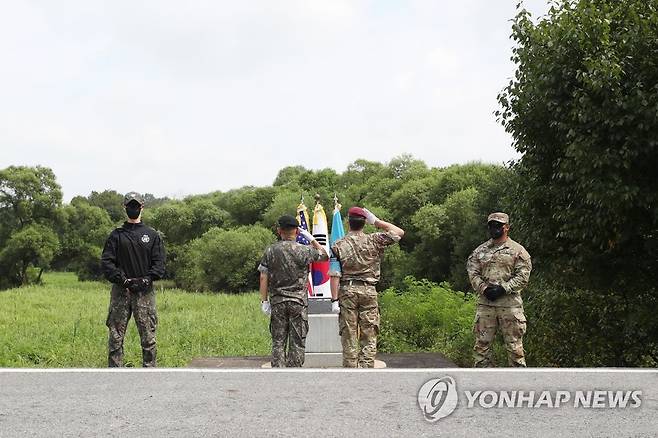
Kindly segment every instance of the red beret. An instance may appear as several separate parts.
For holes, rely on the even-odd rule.
[[[352,216],[366,218],[366,214],[362,207],[354,206],[348,210],[348,216]]]

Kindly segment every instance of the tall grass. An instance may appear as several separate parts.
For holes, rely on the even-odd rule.
[[[9,290],[0,292],[0,367],[105,367],[107,363],[107,329],[105,325],[109,302],[109,285],[97,282],[78,282],[74,274],[64,273],[44,273],[44,284]],[[211,356],[267,355],[271,349],[267,318],[260,313],[258,294],[202,294],[158,287],[156,298],[159,321],[157,333],[159,366],[170,367],[185,366],[194,357]],[[129,366],[141,366],[141,352],[137,330],[131,319],[124,343],[125,363]]]
[[[109,284],[97,282],[80,282],[70,273],[45,273],[43,285],[0,291],[0,367],[105,367],[107,363],[107,329],[105,325],[109,302]],[[170,283],[157,284],[156,298],[159,321],[157,332],[158,365],[162,367],[184,367],[195,357],[265,355],[270,354],[271,340],[268,327],[269,319],[261,314],[257,293],[219,294],[192,293],[172,288]],[[461,366],[470,366],[473,341],[472,327],[475,305],[473,298],[429,282],[407,279],[403,290],[388,289],[380,298],[382,314],[382,330],[379,341],[381,352],[440,351]],[[136,326],[131,319],[124,343],[125,365],[141,366],[141,350]],[[496,346],[496,356],[503,360],[502,347]]]

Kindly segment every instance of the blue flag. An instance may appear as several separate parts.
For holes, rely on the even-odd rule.
[[[333,212],[333,216],[332,223],[330,239],[330,247],[334,245],[335,242],[344,237],[345,233],[342,218],[340,211],[340,204],[336,204],[336,206]],[[340,264],[332,252],[330,255],[330,266],[329,273],[340,273],[341,271]]]

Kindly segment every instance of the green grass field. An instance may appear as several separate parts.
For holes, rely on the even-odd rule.
[[[50,273],[44,275],[44,285],[0,291],[0,367],[107,367],[107,329],[105,325],[109,302],[109,285],[97,282],[78,282],[73,273]],[[267,319],[260,311],[259,299],[256,293],[235,295],[192,293],[156,285],[158,289],[156,297],[159,322],[157,334],[158,348],[158,367],[185,367],[194,357],[213,356],[266,355],[270,353],[270,338]],[[132,319],[124,342],[125,362],[127,366],[141,366],[141,351],[136,328]]]

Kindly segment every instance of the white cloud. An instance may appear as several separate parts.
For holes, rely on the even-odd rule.
[[[443,76],[451,76],[458,72],[460,67],[458,57],[455,53],[447,49],[440,47],[438,47],[431,50],[426,57],[426,61],[429,67]]]
[[[312,168],[333,167],[340,171],[357,157],[383,161],[408,152],[437,166],[477,159],[500,162],[515,156],[508,137],[492,117],[497,94],[511,74],[509,32],[515,3],[472,0],[450,4],[436,1],[390,2],[338,0],[326,1],[200,1],[182,2],[150,0],[145,2],[109,1],[13,2],[6,5],[0,18],[0,51],[4,57],[0,77],[0,168],[13,164],[42,164],[53,168],[68,197],[106,188],[141,190],[163,195],[198,193],[241,186],[270,184],[281,167],[298,163]],[[536,11],[546,7],[544,0],[533,0]]]

